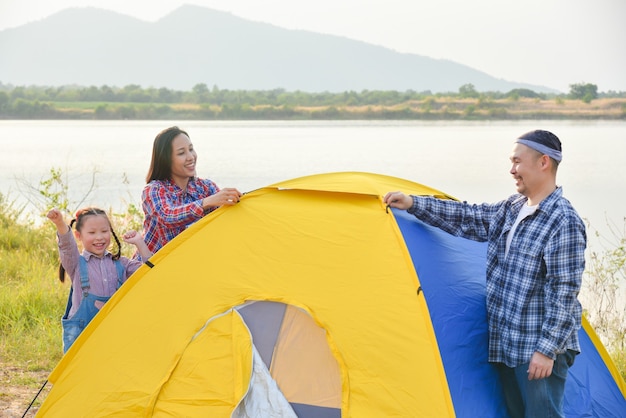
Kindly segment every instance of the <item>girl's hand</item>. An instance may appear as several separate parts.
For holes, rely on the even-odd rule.
[[[136,243],[142,240],[143,240],[142,236],[134,230],[129,230],[131,231],[126,232],[122,237],[125,242],[136,245]]]
[[[60,219],[62,222],[62,215],[60,211],[56,208],[52,208],[47,214],[47,217],[53,222],[56,224]]]
[[[62,213],[57,208],[53,208],[47,213],[47,217],[54,223],[57,228],[57,232],[61,235],[63,235],[69,231],[69,226],[65,222],[63,218]]]
[[[150,258],[153,254],[149,249],[143,238],[142,234],[141,234],[133,230],[129,230],[131,231],[126,232],[122,237],[125,242],[135,245],[139,254],[144,262]]]

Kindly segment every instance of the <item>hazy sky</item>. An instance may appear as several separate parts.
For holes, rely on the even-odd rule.
[[[387,47],[400,52],[411,53],[458,62],[506,80],[548,86],[568,93],[570,84],[585,82],[597,84],[600,91],[626,91],[626,0],[382,0],[119,0],[0,0],[0,30],[39,20],[66,8],[91,6],[115,11],[149,21],[155,21],[184,4],[194,4],[232,13],[237,16],[290,29],[300,29],[341,36]]]

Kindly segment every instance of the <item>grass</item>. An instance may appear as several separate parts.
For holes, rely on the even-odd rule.
[[[0,344],[0,357],[4,363],[27,366],[32,369],[42,369],[51,370],[62,354],[60,316],[62,315],[67,295],[68,287],[55,280],[58,257],[53,229],[49,227],[36,227],[18,222],[19,212],[0,195],[0,332],[2,336]]]
[[[444,97],[428,97],[421,100],[413,100],[391,105],[352,105],[346,104],[311,106],[295,105],[291,107],[292,115],[279,112],[282,117],[293,118],[307,118],[316,117],[335,119],[349,119],[376,118],[393,119],[397,118],[408,119],[486,119],[614,119],[618,120],[626,118],[626,98],[600,98],[587,103],[581,100],[568,99],[502,98],[497,99],[487,98],[463,98],[443,96]],[[59,112],[90,117],[94,116],[99,106],[106,106],[111,110],[118,108],[133,108],[141,117],[155,118],[155,114],[145,113],[146,109],[165,107],[176,113],[178,119],[185,114],[192,118],[197,118],[209,109],[219,118],[221,106],[215,105],[188,103],[149,103],[127,102],[85,102],[75,101],[71,102],[49,101]],[[256,114],[260,115],[275,112],[283,107],[282,105],[241,105],[248,110],[235,112],[240,117],[251,117]]]
[[[95,101],[50,101],[46,103],[52,104],[58,109],[71,109],[94,110],[100,105],[123,106],[130,106],[137,107],[155,105],[155,106],[164,105],[171,105],[167,103],[154,103],[132,102],[117,102]]]
[[[49,227],[36,228],[32,225],[21,223],[19,219],[20,209],[13,207],[0,193],[0,370],[0,416],[21,416],[51,371],[59,361],[62,355],[62,343],[60,317],[63,311],[68,289],[55,279],[58,257],[53,229]],[[34,413],[45,397],[41,396],[30,411]]]

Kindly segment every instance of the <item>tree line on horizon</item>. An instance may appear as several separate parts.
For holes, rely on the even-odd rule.
[[[433,93],[429,91],[417,92],[412,90],[400,91],[385,91],[373,90],[334,92],[319,92],[287,91],[281,88],[269,90],[238,90],[220,89],[217,85],[210,88],[204,83],[196,84],[189,92],[164,88],[145,88],[135,84],[119,87],[107,86],[19,86],[5,85],[0,82],[0,119],[81,119],[85,118],[106,119],[314,119],[340,119],[348,116],[338,108],[363,107],[370,109],[360,114],[364,119],[370,116],[392,119],[410,119],[416,116],[406,108],[393,110],[387,108],[410,102],[424,101],[422,116],[430,114],[428,106],[438,98],[459,99],[476,99],[485,103],[489,101],[507,99],[515,101],[524,98],[539,100],[581,100],[586,103],[599,98],[626,98],[626,92],[598,93],[597,85],[590,83],[571,84],[569,94],[538,93],[532,90],[521,88],[505,92],[478,92],[472,84],[462,85],[457,92]],[[493,109],[489,116],[507,117]],[[307,112],[297,111],[296,107],[318,109]],[[384,107],[388,110],[371,110],[377,107]],[[184,104],[194,105],[190,107],[179,106]]]

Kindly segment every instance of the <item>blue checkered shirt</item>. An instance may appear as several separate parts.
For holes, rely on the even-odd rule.
[[[489,331],[489,361],[503,363],[511,368],[529,362],[534,352],[539,352],[552,358],[568,349],[580,352],[578,333],[581,323],[582,308],[577,298],[580,290],[585,263],[586,234],[585,225],[568,200],[562,196],[562,190],[559,186],[554,192],[540,203],[535,213],[522,220],[515,232],[508,254],[505,256],[506,239],[522,206],[527,203],[527,198],[518,194],[498,203],[478,205],[455,201],[413,196],[413,206],[407,210],[423,221],[454,235],[481,242],[488,242],[486,274],[486,303]]]

